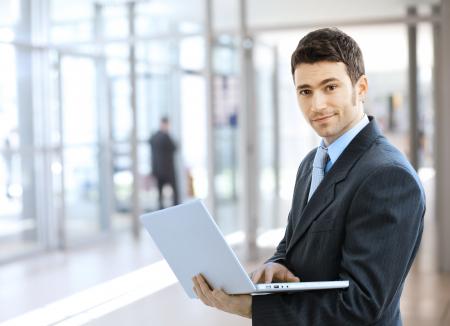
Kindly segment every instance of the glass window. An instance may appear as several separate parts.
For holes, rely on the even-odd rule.
[[[278,222],[275,217],[279,213],[274,210],[277,208],[276,202],[278,198],[275,187],[275,158],[274,145],[276,128],[274,118],[274,96],[275,88],[274,63],[275,58],[274,48],[256,43],[254,49],[255,67],[254,71],[255,85],[255,102],[258,122],[257,125],[259,150],[258,148],[259,165],[258,170],[259,174],[258,179],[259,183],[257,189],[259,189],[259,214],[260,218],[258,224],[260,234],[276,227]]]
[[[31,52],[17,49],[10,45],[0,45],[0,61],[3,67],[0,77],[0,260],[6,259],[38,247],[36,210],[35,199],[35,188],[34,165],[39,156],[34,152],[33,143],[33,127],[31,97],[18,97],[18,90],[19,84],[21,94],[31,93]]]
[[[408,55],[407,30],[403,24],[369,27],[342,28],[343,30],[353,37],[360,46],[364,56],[366,72],[369,80],[369,90],[365,105],[366,113],[374,115],[383,131],[392,143],[408,156],[409,152],[409,123]],[[381,51],[380,47],[386,50]]]
[[[180,44],[180,65],[182,69],[194,71],[198,71],[203,69],[205,64],[205,54],[204,39],[201,37],[189,37],[182,40]]]
[[[1,1],[0,2],[0,26],[13,26],[20,18],[20,1],[22,0],[3,0]]]
[[[63,129],[63,160],[65,215],[65,223],[66,237],[69,243],[77,242],[91,237],[100,231],[101,219],[100,213],[99,172],[102,164],[99,160],[98,145],[98,113],[96,81],[96,65],[94,60],[89,58],[69,56],[63,56],[61,60],[61,76]]]
[[[433,40],[433,33],[431,24],[424,24],[426,23],[418,25],[418,54],[419,90],[419,123],[421,127],[419,131],[419,165],[423,168],[434,168],[434,158],[434,103],[433,99],[434,95],[433,74],[434,65]]]
[[[50,5],[50,17],[51,21],[50,38],[52,42],[59,43],[92,41],[94,34],[94,25],[95,7],[93,3],[82,1],[51,0]]]
[[[136,8],[137,17],[136,24],[137,34],[140,36],[148,36],[166,34],[170,34],[175,35],[180,33],[183,34],[201,33],[203,26],[204,0],[167,1],[161,0],[137,3]]]
[[[191,197],[205,198],[208,194],[207,171],[207,146],[206,127],[207,123],[206,119],[205,90],[205,82],[203,77],[192,75],[184,75],[181,81],[181,135],[180,140],[185,172],[188,178],[187,180],[192,183],[188,187],[191,193],[187,195]]]
[[[176,62],[175,57],[177,55],[178,51],[175,50],[174,42],[163,40],[165,41],[154,41],[143,43],[139,43],[136,49],[136,55],[139,62],[144,62],[149,65],[151,65],[153,70],[159,68],[157,67],[162,65],[161,68],[166,70],[168,65],[172,65]]]
[[[127,5],[123,5],[121,6],[105,6],[103,9],[102,14],[104,37],[106,39],[126,39],[130,33],[129,26],[129,10]]]
[[[170,11],[169,3],[165,2],[161,2],[151,1],[153,2],[137,3],[136,6],[136,10],[137,16],[135,22],[136,34],[140,36],[149,36],[167,33],[169,33],[171,24],[167,16]]]

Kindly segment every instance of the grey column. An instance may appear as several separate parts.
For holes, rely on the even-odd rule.
[[[100,203],[99,212],[101,229],[104,230],[110,229],[111,225],[111,219],[113,208],[114,186],[113,179],[112,156],[112,148],[111,143],[109,118],[112,113],[109,109],[108,102],[108,89],[109,85],[106,72],[106,60],[104,57],[104,46],[103,9],[103,4],[96,3],[94,6],[95,17],[94,26],[94,34],[97,47],[97,54],[100,55],[96,60],[96,106],[98,117],[97,121],[98,133],[98,159],[99,189],[99,195]]]
[[[273,62],[274,67],[273,74],[272,82],[273,102],[273,110],[272,114],[274,130],[273,131],[273,161],[274,177],[275,185],[274,190],[275,194],[274,199],[274,205],[272,223],[272,228],[277,228],[279,223],[280,205],[280,166],[281,168],[280,159],[280,131],[279,96],[279,90],[278,86],[279,74],[279,62],[278,47],[274,47],[273,50],[274,57]]]
[[[207,158],[208,180],[208,193],[207,202],[209,210],[211,211],[213,216],[217,216],[216,211],[216,207],[215,184],[214,180],[215,174],[215,149],[214,144],[215,140],[214,133],[214,113],[215,109],[214,104],[215,93],[214,82],[213,53],[214,44],[212,0],[206,0],[205,3],[205,86],[206,99],[207,135]]]
[[[58,121],[59,141],[57,147],[57,151],[60,161],[62,167],[62,171],[59,176],[57,189],[59,190],[58,195],[59,195],[56,201],[56,213],[57,219],[55,224],[57,231],[58,248],[63,249],[67,248],[66,216],[66,201],[64,171],[65,167],[64,152],[64,137],[65,139],[64,130],[63,112],[62,83],[62,56],[58,52],[57,59],[58,83],[58,87],[57,91],[58,95]]]
[[[34,123],[35,131],[34,138],[35,153],[35,171],[40,171],[35,176],[35,188],[41,191],[36,191],[35,196],[38,240],[46,249],[57,248],[57,243],[55,221],[57,219],[52,208],[54,198],[53,193],[53,177],[51,166],[53,161],[52,152],[49,146],[51,143],[51,131],[49,127],[49,123],[54,117],[50,114],[49,109],[51,103],[50,96],[50,66],[49,51],[42,49],[34,49],[33,54],[35,65],[33,78],[33,91]],[[31,17],[33,34],[32,40],[41,44],[46,44],[49,40],[49,17],[50,13],[48,0],[33,0],[30,4]]]
[[[257,259],[258,255],[256,242],[257,236],[259,203],[258,174],[258,169],[257,136],[256,127],[258,119],[255,107],[255,102],[253,58],[253,41],[248,35],[246,8],[247,4],[246,0],[240,0],[240,54],[241,76],[240,80],[241,102],[238,118],[239,134],[240,138],[239,145],[239,149],[240,157],[239,161],[241,174],[240,183],[240,207],[241,217],[245,222],[244,230],[246,235],[246,258],[251,261]]]
[[[417,26],[415,22],[408,25],[408,40],[409,76],[409,140],[410,138],[409,147],[409,158],[414,168],[418,170],[420,164],[418,155],[419,143],[418,106],[418,80],[417,57]],[[410,7],[408,10],[408,18],[413,18],[418,15],[415,7]]]
[[[35,195],[36,191],[35,180],[35,157],[34,152],[35,148],[34,133],[34,117],[33,94],[33,62],[32,53],[26,49],[17,48],[15,53],[17,61],[16,67],[17,79],[17,87],[19,95],[17,98],[18,116],[18,133],[20,137],[20,143],[19,152],[21,164],[22,188],[23,188],[22,199],[22,218],[28,218],[36,220],[36,208]],[[16,36],[16,40],[26,43],[31,43],[32,39],[31,16],[31,0],[22,0],[20,3],[20,19],[15,30]],[[35,235],[26,233],[24,235],[27,240],[33,239]]]
[[[450,63],[448,59],[450,55],[450,0],[442,0],[441,5],[441,15],[440,26],[434,26],[435,38],[435,80],[436,96],[435,119],[435,166],[436,170],[435,185],[435,203],[438,238],[438,259],[440,270],[444,272],[450,272],[450,202],[448,199],[450,192],[450,171],[449,167],[450,157],[450,109],[450,93],[448,90],[450,83]]]
[[[133,2],[128,3],[129,27],[129,36],[130,40],[129,55],[129,64],[130,74],[129,78],[130,84],[130,105],[132,113],[132,128],[130,137],[131,155],[132,168],[131,169],[133,177],[132,194],[132,199],[131,203],[132,207],[132,225],[133,235],[138,239],[140,227],[138,218],[140,213],[139,190],[139,182],[137,136],[137,106],[136,83],[136,55],[134,39],[135,35],[135,27],[134,23],[135,15],[135,3]]]

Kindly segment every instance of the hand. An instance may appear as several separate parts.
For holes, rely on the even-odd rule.
[[[268,283],[272,283],[273,281],[278,282],[300,282],[300,279],[293,274],[292,272],[287,269],[284,265],[272,262],[270,262],[265,264],[250,274],[251,278],[254,283],[262,283],[260,282]]]
[[[219,289],[211,289],[204,277],[200,274],[193,277],[194,288],[193,289],[196,294],[199,298],[204,304],[218,309],[226,312],[242,316],[243,317],[251,318],[252,314],[252,297],[249,295],[230,295],[226,294],[223,290]]]

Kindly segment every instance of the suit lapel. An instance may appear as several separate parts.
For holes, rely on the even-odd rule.
[[[325,209],[334,201],[334,192],[335,184],[343,179],[343,174],[332,176],[332,171],[330,170],[322,181],[309,201],[306,203],[309,191],[305,191],[303,195],[303,199],[306,204],[301,211],[300,215],[297,219],[297,224],[295,225],[293,235],[288,245],[287,251],[289,251],[298,241],[304,234],[312,223],[322,212]],[[309,185],[311,182],[311,172],[309,175]]]
[[[298,199],[301,206],[300,207],[300,211],[302,212],[305,208],[307,204],[307,201],[310,187],[311,183],[312,175],[311,170],[312,172],[312,161],[307,164],[307,166],[306,171],[300,177],[298,181],[299,189],[296,193],[297,196],[297,193],[299,197]]]
[[[333,201],[335,197],[335,188],[336,184],[344,180],[353,166],[362,156],[375,139],[381,135],[373,117],[369,117],[370,123],[354,138],[341,155],[319,185],[309,202],[306,202],[308,196],[311,179],[312,160],[309,165],[309,171],[299,180],[305,184],[304,191],[302,191],[301,198],[302,207],[299,211],[299,216],[295,221],[297,222],[294,228],[293,236],[289,242],[287,252],[297,243],[309,228],[310,226]]]

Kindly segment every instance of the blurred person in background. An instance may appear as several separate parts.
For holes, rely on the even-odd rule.
[[[177,205],[179,201],[175,169],[174,158],[177,147],[169,132],[170,130],[170,123],[168,117],[163,117],[160,121],[160,129],[150,137],[149,142],[151,149],[151,159],[152,175],[155,179],[157,184],[158,192],[159,209],[164,209],[164,194],[163,190],[166,185],[170,186],[172,190],[172,199],[173,205]]]

